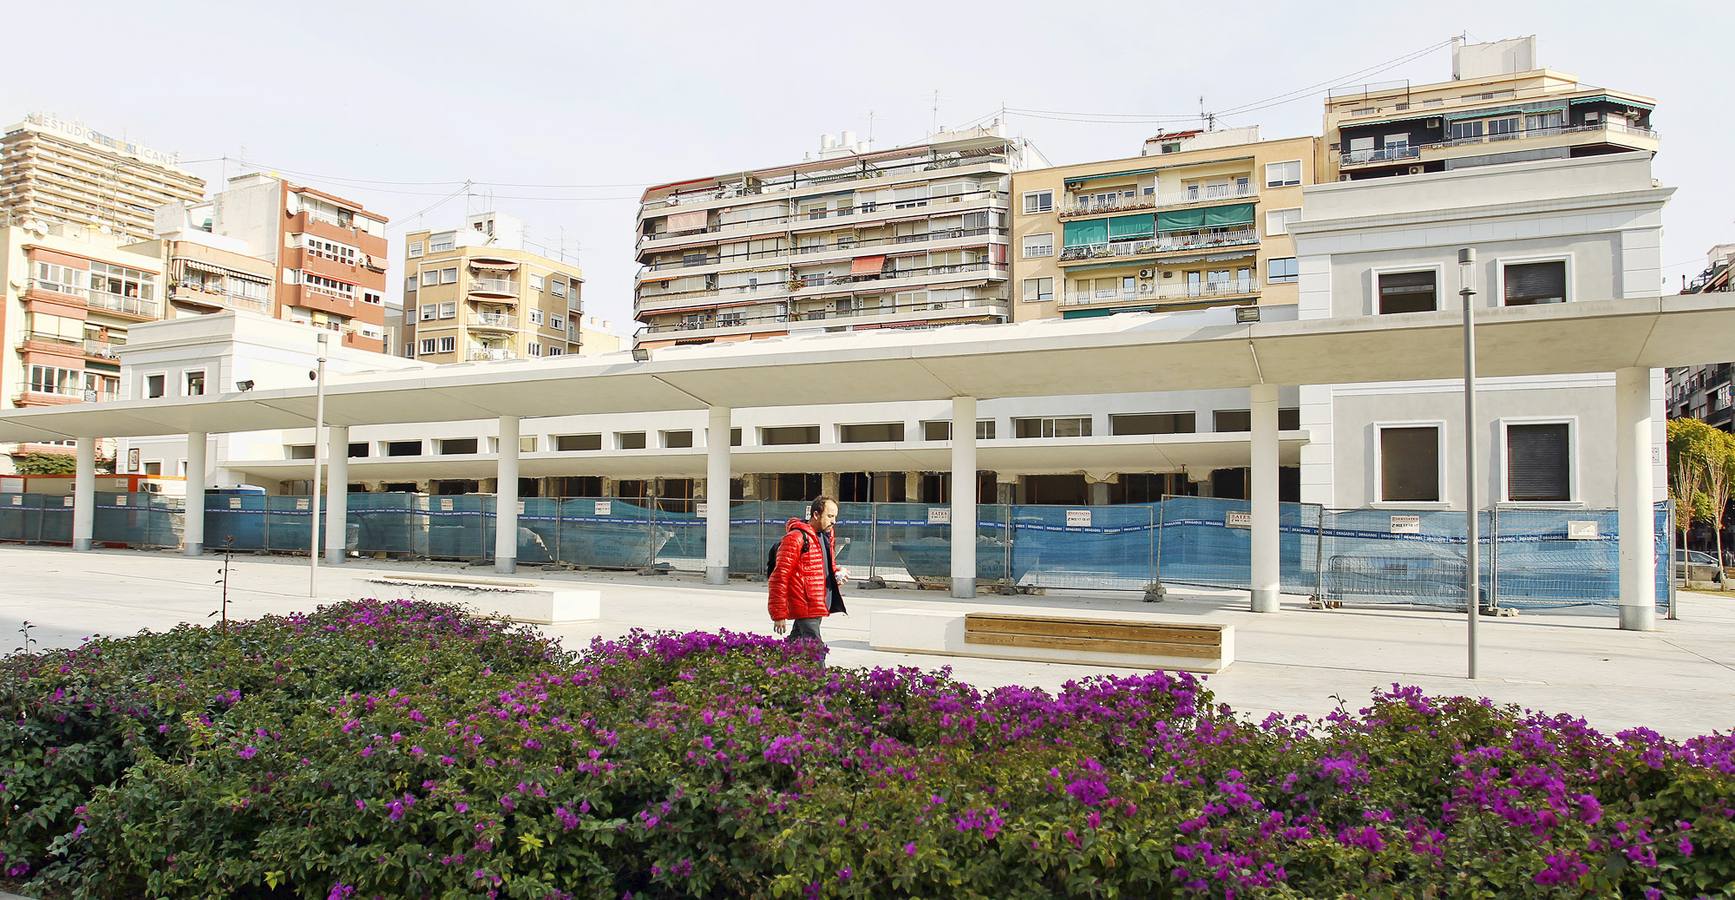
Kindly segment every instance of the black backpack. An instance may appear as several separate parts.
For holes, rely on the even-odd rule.
[[[768,551],[765,570],[765,574],[768,579],[775,571],[782,540],[772,545]],[[808,538],[806,532],[802,530],[801,535],[802,541],[801,552],[804,556],[809,546]]]

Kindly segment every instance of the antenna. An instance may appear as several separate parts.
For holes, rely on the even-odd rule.
[[[875,114],[871,108],[868,113],[867,145],[871,149],[873,141]]]
[[[1205,99],[1202,94],[1199,98],[1200,114],[1201,120],[1207,131],[1214,130],[1215,121],[1215,117],[1214,113],[1207,112],[1205,106]]]
[[[938,112],[940,92],[936,88],[933,93],[931,127],[930,134],[937,133],[939,129],[938,122]]]

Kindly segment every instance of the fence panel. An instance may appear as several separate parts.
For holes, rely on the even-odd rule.
[[[347,499],[348,523],[356,536],[354,549],[365,556],[382,554],[394,558],[420,558],[429,554],[429,498],[422,494],[394,492],[351,494]]]
[[[1619,561],[1617,515],[1613,510],[1502,508],[1494,512],[1496,548],[1495,599],[1498,605],[1519,608],[1556,608],[1586,605],[1615,605],[1619,597]]]
[[[544,543],[560,563],[582,568],[633,569],[651,566],[673,535],[671,528],[656,522],[651,508],[640,503],[610,498],[568,498],[558,501],[557,528],[551,545],[544,536]]]
[[[8,494],[0,505],[0,541],[10,541],[62,545],[71,543],[72,523],[72,496],[36,494]]]
[[[1163,498],[1158,508],[1157,579],[1166,583],[1248,590],[1251,585],[1251,505],[1249,501],[1218,498],[1172,496]],[[1289,502],[1278,504],[1280,588],[1285,592],[1312,594],[1317,588],[1317,561],[1320,544],[1320,508],[1314,505]]]
[[[1131,504],[1127,505],[1083,507],[1020,505],[1011,508],[1013,527],[1011,579],[1016,583],[1049,588],[1143,591],[1156,580],[1155,542],[1158,513],[1158,504]]]
[[[183,498],[151,493],[96,492],[92,532],[93,543],[102,546],[148,549],[180,548],[182,540]]]
[[[1349,604],[1403,604],[1462,607],[1466,577],[1465,514],[1459,511],[1384,509],[1325,510],[1321,535],[1319,596],[1326,600]],[[1498,576],[1497,561],[1492,552],[1494,529],[1493,514],[1484,511],[1479,518],[1482,571],[1481,605],[1487,606]]]

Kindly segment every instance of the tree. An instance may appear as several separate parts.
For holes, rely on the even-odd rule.
[[[1685,548],[1688,533],[1694,523],[1709,517],[1710,499],[1705,490],[1707,461],[1713,454],[1709,447],[1718,430],[1697,419],[1681,418],[1667,421],[1667,440],[1670,495],[1675,504],[1676,526],[1681,532],[1681,547]]]
[[[70,454],[63,454],[34,452],[14,455],[14,465],[16,473],[22,475],[70,475],[76,473],[76,458]]]
[[[1709,502],[1710,512],[1708,518],[1712,525],[1718,564],[1723,562],[1722,533],[1726,520],[1732,489],[1735,489],[1735,435],[1712,428],[1705,439],[1705,463],[1704,492]]]

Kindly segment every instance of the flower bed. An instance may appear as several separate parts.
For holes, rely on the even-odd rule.
[[[531,631],[428,603],[357,601],[296,617],[93,641],[78,649],[6,658],[0,704],[9,721],[0,731],[0,872],[45,896],[822,896],[1500,895],[1513,893],[1715,895],[1735,890],[1735,738],[1721,734],[1675,743],[1642,729],[1604,737],[1580,722],[1393,686],[1359,713],[1243,724],[1187,674],[1083,679],[1055,695],[1019,687],[980,692],[940,672],[824,669],[820,651],[741,633],[633,634],[570,654]]]

